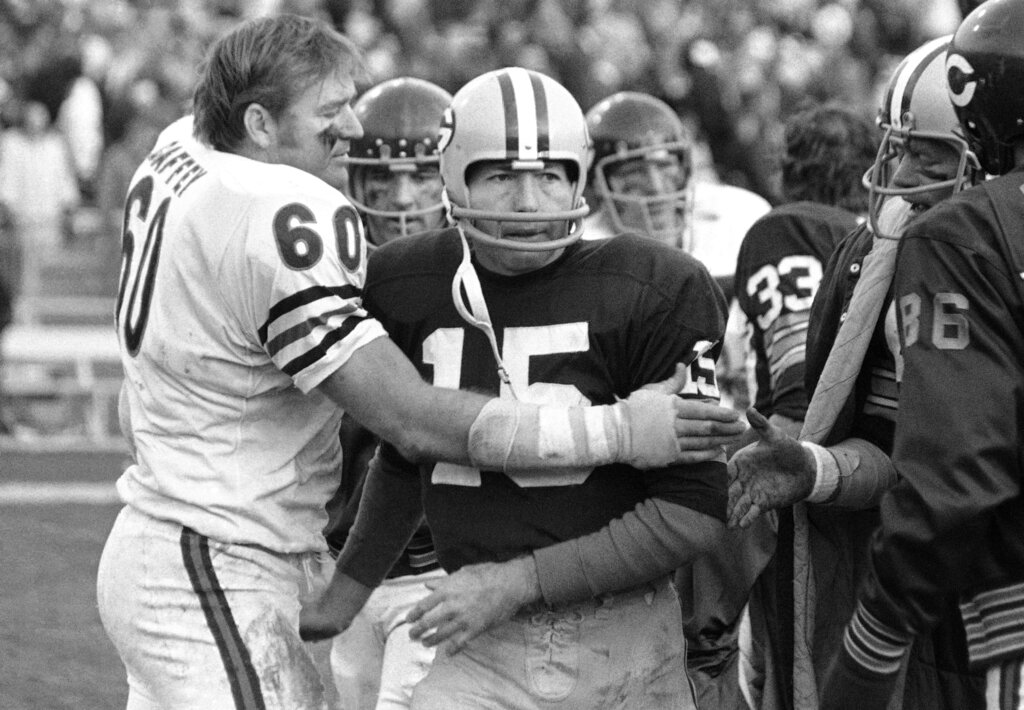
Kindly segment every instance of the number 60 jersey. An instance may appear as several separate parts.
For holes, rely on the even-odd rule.
[[[361,305],[366,249],[357,214],[341,194],[317,178],[292,167],[263,163],[205,147],[191,137],[188,117],[167,128],[135,174],[126,199],[116,323],[125,378],[122,420],[129,428],[136,461],[117,482],[123,501],[156,518],[171,520],[222,541],[257,544],[282,553],[326,549],[321,533],[326,520],[324,505],[336,486],[341,454],[337,432],[342,411],[314,388],[344,363],[357,348],[385,334],[381,326],[367,316]]]

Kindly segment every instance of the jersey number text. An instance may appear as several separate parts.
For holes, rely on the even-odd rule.
[[[588,325],[585,321],[557,325],[505,328],[501,354],[511,381],[512,388],[522,400],[539,404],[556,404],[564,406],[585,406],[591,403],[574,385],[534,382],[528,382],[530,357],[558,353],[584,352],[589,348]],[[461,384],[461,370],[464,330],[460,328],[441,328],[430,334],[423,343],[423,360],[434,367],[433,385],[457,390]],[[584,482],[592,469],[561,469],[549,472],[532,472],[523,477],[507,474],[521,486],[541,486],[574,485]],[[438,484],[477,486],[481,484],[480,471],[467,466],[439,462],[433,469],[432,482]],[[511,396],[508,385],[501,384],[501,397]]]

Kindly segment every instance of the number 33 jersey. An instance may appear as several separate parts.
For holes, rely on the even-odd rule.
[[[487,336],[461,318],[452,300],[452,281],[463,255],[458,231],[450,229],[393,241],[373,253],[369,266],[365,304],[430,383],[441,387],[468,389],[533,402],[567,406],[610,403],[647,383],[669,377],[678,362],[691,363],[685,394],[718,400],[713,359],[719,354],[726,315],[725,298],[704,267],[690,256],[650,240],[629,235],[574,244],[554,262],[527,274],[503,277],[476,266],[500,355],[512,386],[501,383]],[[718,518],[724,517],[724,464],[714,463],[642,474],[621,464],[583,470],[554,470],[518,475],[439,463],[423,472],[425,513],[443,566],[450,571],[470,563],[506,560],[538,548],[598,530],[650,497],[663,498]]]
[[[322,181],[295,168],[258,162],[205,147],[190,136],[191,120],[186,118],[166,129],[134,176],[126,199],[122,239],[122,264],[116,318],[125,382],[121,413],[136,459],[118,482],[123,501],[157,518],[171,520],[222,541],[257,544],[282,553],[323,549],[324,504],[336,487],[341,454],[337,433],[342,411],[314,388],[344,363],[358,347],[385,334],[379,324],[367,316],[361,305],[366,250],[357,214],[342,195]]]

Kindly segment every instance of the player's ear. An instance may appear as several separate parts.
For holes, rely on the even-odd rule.
[[[260,148],[266,149],[273,144],[276,134],[276,123],[268,110],[260,104],[254,102],[247,106],[243,115],[243,121],[248,138]]]

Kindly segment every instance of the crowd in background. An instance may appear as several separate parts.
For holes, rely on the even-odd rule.
[[[0,0],[0,238],[0,274],[18,293],[25,248],[18,249],[13,233],[31,219],[46,222],[31,239],[45,249],[74,233],[83,206],[101,221],[88,223],[105,237],[96,246],[116,264],[121,205],[126,184],[160,127],[187,110],[195,70],[211,40],[243,17],[284,10],[325,17],[363,47],[373,82],[400,75],[418,76],[454,92],[472,76],[500,66],[519,65],[546,72],[571,90],[585,110],[612,92],[629,88],[661,97],[678,111],[705,145],[711,172],[719,181],[748,188],[777,203],[776,168],[767,156],[776,155],[783,120],[806,99],[838,99],[873,113],[879,81],[904,54],[927,38],[952,31],[964,13],[956,0],[685,0],[377,0],[113,0]]]

